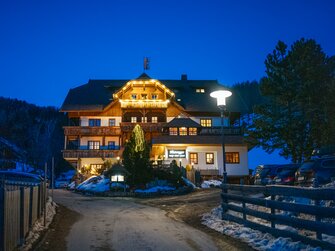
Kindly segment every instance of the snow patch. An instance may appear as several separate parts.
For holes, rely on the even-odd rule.
[[[201,185],[201,188],[207,188],[216,187],[220,187],[222,185],[222,181],[218,180],[206,180],[208,181],[204,181]]]

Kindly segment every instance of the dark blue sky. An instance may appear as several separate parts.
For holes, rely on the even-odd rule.
[[[40,105],[60,106],[69,89],[85,83],[90,79],[133,79],[142,73],[143,57],[148,56],[151,60],[149,75],[158,79],[179,79],[182,73],[188,74],[189,79],[218,79],[221,83],[229,85],[242,81],[259,79],[264,73],[264,62],[266,55],[273,50],[279,39],[289,44],[302,37],[316,39],[328,55],[335,55],[335,1],[318,0],[238,1],[218,0],[188,1],[184,0],[150,1],[84,1],[29,1],[1,0],[0,5],[0,54],[1,96],[16,98]]]

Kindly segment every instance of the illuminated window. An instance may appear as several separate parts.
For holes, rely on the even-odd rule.
[[[157,123],[158,122],[158,118],[156,117],[152,117],[152,123]]]
[[[122,175],[114,175],[112,176],[111,177],[111,181],[114,182],[124,182],[124,176]]]
[[[197,128],[190,128],[188,129],[189,131],[189,135],[197,135]]]
[[[92,164],[90,165],[91,171],[92,174],[99,173],[99,172],[103,167],[103,165],[101,164]]]
[[[115,123],[116,125],[115,119],[109,119],[109,126],[115,126]]]
[[[206,153],[206,164],[214,164],[214,153]]]
[[[157,94],[152,94],[152,96],[151,96],[153,100],[155,100],[159,97],[158,96]]]
[[[89,119],[89,126],[100,126],[101,124],[101,119]]]
[[[202,127],[212,127],[212,119],[200,119],[200,123]]]
[[[192,164],[193,163],[194,164],[198,164],[198,153],[190,153],[189,155],[190,163]]]
[[[88,149],[92,150],[96,150],[100,148],[100,141],[88,141]]]
[[[180,136],[184,136],[187,135],[187,128],[185,127],[180,127],[179,130],[179,134]]]
[[[141,122],[143,123],[147,123],[147,117],[141,117]]]
[[[226,163],[231,164],[238,164],[240,163],[239,152],[226,152],[225,156],[226,160]]]
[[[131,97],[131,99],[136,100],[137,98],[137,94],[132,94]]]
[[[131,117],[131,123],[136,123],[137,121],[137,117]]]
[[[174,128],[169,128],[169,135],[178,135],[178,128],[172,127]]]
[[[198,93],[205,93],[205,89],[201,88],[197,88],[196,91]]]

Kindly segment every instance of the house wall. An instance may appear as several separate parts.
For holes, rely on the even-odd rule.
[[[109,126],[109,119],[115,119],[115,126],[119,126],[121,122],[121,117],[112,117],[92,116],[81,116],[80,119],[80,125],[83,126],[89,126],[89,119],[101,119],[101,126]]]

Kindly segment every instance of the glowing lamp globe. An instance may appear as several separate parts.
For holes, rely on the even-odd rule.
[[[227,90],[217,90],[219,91],[215,91],[211,93],[210,92],[210,96],[217,99],[217,106],[222,107],[222,106],[226,106],[226,98],[230,97],[232,94],[232,92]]]

